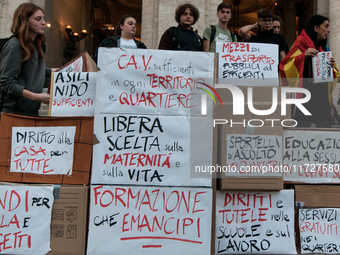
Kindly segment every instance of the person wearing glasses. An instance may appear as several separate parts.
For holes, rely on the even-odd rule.
[[[273,44],[277,44],[279,47],[279,57],[280,61],[285,57],[285,53],[284,49],[285,49],[284,39],[282,35],[273,32],[272,26],[273,18],[273,14],[271,10],[267,9],[261,9],[257,14],[258,20],[255,24],[247,25],[243,27],[239,30],[241,36],[245,42],[268,43]],[[253,35],[248,32],[254,29],[258,29],[257,35]]]

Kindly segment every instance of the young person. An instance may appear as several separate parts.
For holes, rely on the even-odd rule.
[[[277,44],[279,47],[279,58],[280,62],[285,56],[284,45],[284,39],[282,35],[274,33],[271,28],[273,19],[273,14],[271,10],[267,9],[262,9],[257,13],[258,21],[254,24],[248,25],[243,27],[239,29],[240,34],[244,41],[249,42],[268,43],[273,44]],[[249,31],[257,28],[258,32],[256,36],[249,33]]]
[[[133,48],[139,48],[146,49],[146,46],[141,42],[135,39],[134,37],[136,33],[136,28],[137,22],[135,18],[133,16],[125,15],[120,20],[116,27],[115,36],[104,39],[100,44],[98,48],[100,47],[110,47]],[[95,51],[94,59],[97,64],[98,53],[98,49]]]
[[[224,2],[220,4],[219,4],[217,8],[217,13],[216,15],[218,19],[218,23],[217,25],[209,26],[206,27],[203,34],[203,51],[208,52],[215,52],[216,50],[216,42],[237,42],[237,37],[228,30],[228,23],[231,18],[231,14],[232,6],[228,3],[224,3]]]
[[[299,110],[295,105],[292,111],[292,118],[297,121],[299,127],[310,127],[313,122],[318,127],[331,127],[335,117],[336,110],[333,105],[333,99],[332,95],[337,82],[337,78],[339,74],[334,62],[333,57],[330,61],[330,65],[333,69],[333,82],[318,83],[314,84],[311,78],[313,77],[312,70],[312,59],[319,51],[329,51],[327,44],[327,38],[330,32],[329,19],[320,15],[314,15],[308,20],[306,30],[303,30],[294,43],[287,55],[280,64],[279,68],[281,79],[281,86],[302,87],[309,90],[311,94],[311,98],[308,102],[304,103],[304,106],[312,115],[306,115]],[[297,93],[294,97],[298,98],[302,97],[302,93]]]
[[[197,31],[194,31],[192,27],[197,21],[199,18],[199,11],[194,5],[190,4],[182,4],[177,7],[175,14],[175,19],[178,24],[178,27],[171,27],[164,32],[161,38],[158,49],[170,50],[193,51],[202,51],[201,37],[197,33]]]
[[[3,99],[2,106],[2,111],[5,112],[26,115],[33,115],[37,116],[41,103],[49,104],[50,95],[42,92],[45,79],[45,74],[49,75],[52,69],[46,69],[46,65],[44,57],[44,53],[42,48],[45,42],[44,31],[46,23],[44,16],[44,11],[39,7],[31,3],[23,3],[15,10],[11,30],[14,36],[4,45],[0,55],[0,87],[3,94],[1,97]]]

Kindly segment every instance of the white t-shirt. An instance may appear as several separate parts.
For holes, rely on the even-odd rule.
[[[120,47],[123,48],[137,48],[137,46],[133,39],[127,40],[126,40],[122,38],[120,38]]]

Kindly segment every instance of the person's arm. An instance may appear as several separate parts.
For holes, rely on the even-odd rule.
[[[18,97],[23,97],[49,104],[49,94],[45,93],[35,93],[27,90],[23,85],[19,84],[19,76],[21,72],[23,63],[21,60],[23,57],[21,47],[19,41],[11,41],[2,51],[1,63],[0,72],[0,87],[6,94]]]
[[[50,95],[47,93],[36,93],[29,91],[25,89],[23,89],[22,93],[22,97],[26,98],[43,103],[48,105],[50,100]]]
[[[305,52],[305,56],[306,58],[310,56],[312,57],[316,56],[319,52],[317,49],[313,48],[308,48]]]
[[[173,37],[169,29],[167,29],[163,34],[160,40],[159,46],[158,49],[168,50],[172,50],[173,46],[172,48],[172,37]]]
[[[244,41],[249,42],[251,38],[251,34],[249,32],[250,30],[258,28],[258,23],[254,23],[256,24],[247,25],[241,28],[240,28],[239,32]]]
[[[205,52],[209,52],[210,50],[210,41],[209,41],[205,39],[204,38],[202,43],[203,45],[203,51]]]
[[[211,27],[209,26],[207,27],[206,27],[203,33],[202,48],[204,52],[209,52],[210,50],[210,43],[211,31]]]
[[[281,50],[280,53],[280,62],[283,60],[286,55],[284,50]]]

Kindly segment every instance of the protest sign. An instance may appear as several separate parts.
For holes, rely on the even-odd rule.
[[[272,86],[279,85],[278,74],[279,57],[278,49],[278,45],[273,44],[257,43],[227,42],[216,42],[216,52],[219,53],[218,76],[218,84],[228,84],[244,86]]]
[[[332,52],[328,51],[329,52],[320,52],[313,57],[312,60],[313,78],[313,82],[315,83],[328,82],[332,82],[333,80],[333,70],[331,66],[330,65],[330,61],[332,57]]]
[[[81,72],[83,68],[83,57],[79,57],[78,55],[78,57],[69,62],[64,66],[57,70],[60,72]]]
[[[180,186],[211,186],[211,178],[190,178],[190,171],[198,164],[212,164],[212,147],[209,130],[212,126],[211,122],[199,122],[200,124],[192,124],[191,117],[187,116],[140,115],[118,114],[96,114],[94,125],[94,133],[98,142],[93,147],[92,173],[91,184],[114,184]],[[196,136],[192,137],[191,129],[197,129],[197,126],[206,131],[208,140],[203,136]]]
[[[336,208],[314,208],[312,209],[299,209],[299,225],[301,248],[301,253],[304,254],[308,253],[327,254],[340,254],[340,237],[339,239],[340,222],[339,217],[340,213],[340,209]]]
[[[339,132],[302,131],[284,130],[283,135],[283,161],[284,167],[288,169],[288,171],[284,171],[284,180],[288,181],[308,183],[340,183],[340,137]]]
[[[215,254],[247,254],[251,253],[262,254],[296,254],[294,226],[294,190],[283,190],[278,192],[240,191],[217,191],[216,198],[216,221]]]
[[[94,116],[94,105],[96,85],[96,72],[77,72],[79,73],[71,72],[68,73],[64,72],[60,72],[58,73],[53,73],[51,77],[52,81],[50,105],[50,116]]]
[[[225,176],[240,176],[238,177],[247,176],[282,176],[282,136],[260,135],[256,135],[228,134],[226,144],[227,142],[227,169],[231,170],[225,172]]]
[[[10,186],[0,185],[0,213],[1,217],[0,232],[0,254],[45,254],[50,251],[50,234],[51,212],[54,200],[53,193],[53,187],[33,186],[22,186],[14,185]]]
[[[206,91],[213,94],[214,60],[214,53],[178,51],[146,50],[135,49],[105,48],[100,47],[99,50],[98,67],[102,70],[98,73],[96,97],[96,112],[101,113],[123,113],[134,114],[138,113],[147,114],[180,115],[201,115],[201,97],[207,95]],[[212,105],[208,105],[207,115],[212,114]]]
[[[47,175],[50,174],[67,174],[71,176],[72,172],[74,145],[74,139],[76,127],[70,127],[12,127],[12,140],[11,161],[10,172],[15,172],[39,174]]]
[[[86,52],[83,52],[76,57],[71,60],[61,67],[57,69],[57,72],[97,72],[98,70],[96,64],[89,54],[85,51]]]
[[[107,254],[113,253],[118,255],[133,254],[146,255],[161,254],[165,255],[180,254],[192,254],[203,255],[210,254],[211,232],[211,219],[212,189],[196,188],[136,187],[120,186],[99,186],[91,185],[90,211],[89,230],[87,253],[88,255]]]

